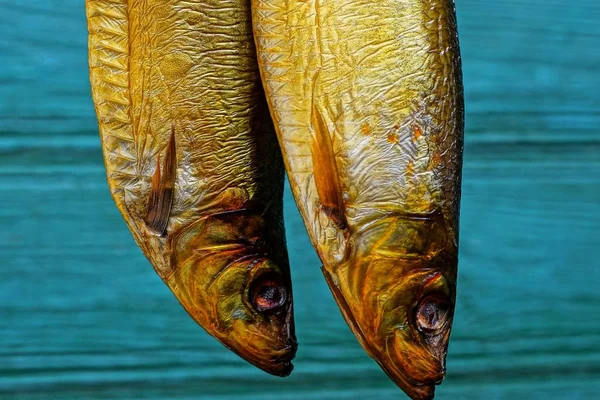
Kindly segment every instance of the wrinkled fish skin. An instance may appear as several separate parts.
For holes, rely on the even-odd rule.
[[[455,300],[458,255],[458,230],[463,138],[463,91],[454,5],[453,0],[344,0],[336,1],[306,0],[252,0],[253,26],[261,75],[295,198],[314,245],[323,263],[323,272],[347,322],[365,349],[412,399],[433,399],[435,386],[445,377],[445,362]]]
[[[282,376],[290,374],[296,349],[293,319],[292,293],[282,216],[283,164],[260,82],[251,28],[249,3],[244,0],[160,0],[87,0],[90,74],[110,190],[136,241],[158,273],[193,319],[228,348],[265,371]]]

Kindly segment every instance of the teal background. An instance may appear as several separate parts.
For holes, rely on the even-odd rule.
[[[285,379],[268,376],[225,350],[192,321],[156,275],[134,242],[108,194],[87,74],[86,25],[83,0],[0,0],[0,399],[403,399],[403,394],[364,353],[344,323],[320,273],[319,264],[288,190],[286,194],[286,217],[295,291],[297,331],[300,346],[293,375]],[[600,399],[600,80],[600,2],[593,0],[456,0],[464,64],[467,117],[458,302],[448,361],[448,378],[438,390],[438,399]]]

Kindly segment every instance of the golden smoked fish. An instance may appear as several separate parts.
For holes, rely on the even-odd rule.
[[[445,361],[455,301],[457,266],[459,208],[463,137],[463,96],[454,4],[452,0],[252,0],[252,19],[261,75],[295,198],[313,243],[323,263],[323,272],[347,322],[365,349],[412,399],[430,399],[445,375]]]
[[[292,294],[282,215],[283,164],[261,86],[251,28],[249,3],[245,0],[87,0],[90,74],[110,190],[136,241],[159,275],[193,319],[224,345],[251,363],[272,374],[284,376],[290,373],[296,349],[292,304]]]

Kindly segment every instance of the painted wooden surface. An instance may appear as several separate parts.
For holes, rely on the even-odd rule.
[[[319,263],[288,192],[286,214],[295,289],[297,328],[300,345],[294,373],[287,379],[272,378],[233,356],[196,326],[154,273],[131,238],[107,191],[87,75],[85,14],[82,0],[0,0],[0,263],[0,399],[400,399],[404,396],[363,352],[344,323],[319,272]],[[589,0],[496,0],[457,0],[465,78],[467,118],[458,304],[449,356],[447,381],[438,389],[438,399],[600,399],[600,48],[600,2]]]

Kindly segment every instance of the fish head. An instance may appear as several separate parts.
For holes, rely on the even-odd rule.
[[[379,362],[384,366],[384,370],[408,393],[417,398],[428,398],[433,396],[434,387],[443,381],[446,371],[446,357],[451,329],[454,307],[454,282],[442,272],[434,268],[432,269],[416,270],[406,277],[398,284],[386,288],[387,296],[378,295],[381,308],[378,312],[379,324],[376,332],[381,350]]]
[[[269,259],[260,257],[250,257],[236,260],[216,279],[207,292],[208,298],[204,299],[204,304],[210,304],[214,307],[212,319],[219,322],[211,327],[212,333],[229,348],[254,365],[272,374],[279,376],[288,376],[293,368],[291,361],[294,357],[297,347],[294,330],[291,286],[276,263]]]
[[[435,385],[440,384],[445,376],[445,362],[454,311],[457,257],[456,250],[448,236],[443,223],[425,218],[402,218],[384,220],[362,233],[354,243],[355,249],[347,267],[336,274],[338,303],[345,309],[346,319],[366,350],[380,365],[389,376],[413,399],[433,399]]]
[[[297,350],[293,313],[292,289],[287,256],[268,251],[261,243],[269,239],[265,235],[262,216],[226,215],[207,218],[194,225],[174,238],[171,250],[174,272],[165,280],[182,305],[196,322],[228,348],[252,364],[269,373],[279,376],[288,376],[293,368],[292,361]]]

